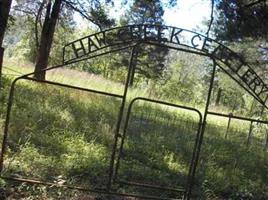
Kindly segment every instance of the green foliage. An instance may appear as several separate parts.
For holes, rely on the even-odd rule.
[[[75,30],[73,27],[66,25],[68,26],[59,26],[56,31],[54,35],[52,48],[51,50],[49,62],[50,65],[57,65],[61,63],[62,63],[62,59],[63,55],[62,54],[63,50],[63,46],[75,38],[74,36]]]
[[[15,92],[15,99],[11,117],[10,130],[4,173],[22,177],[29,177],[62,184],[68,183],[83,186],[101,187],[107,183],[107,179],[115,127],[120,101],[113,98],[49,86],[44,84],[32,84],[20,81]],[[194,114],[176,109],[139,102],[135,103],[126,135],[123,152],[118,173],[120,179],[154,184],[176,188],[181,186],[185,186],[196,135],[198,120]],[[201,154],[202,158],[197,173],[196,185],[193,192],[196,198],[207,199],[239,199],[260,200],[268,198],[267,187],[268,183],[267,150],[263,150],[265,135],[267,127],[253,123],[253,134],[248,147],[246,143],[250,124],[233,119],[225,139],[227,121],[216,117],[209,117]],[[198,56],[184,53],[176,53],[151,45],[143,45],[138,48],[138,54],[135,60],[135,75],[127,102],[137,96],[145,96],[203,108],[206,98],[211,71],[211,62]],[[236,50],[248,63],[253,64],[256,71],[266,78],[265,67],[267,63],[265,36],[261,24],[254,24],[254,19],[246,20],[245,16],[260,16],[259,7],[247,9],[245,13],[241,12],[244,2],[233,2],[229,6],[224,0],[216,5],[222,10],[219,14],[216,36],[220,39],[237,40],[227,45]],[[48,78],[54,80],[62,73],[61,82],[79,86],[94,88],[121,94],[126,77],[130,51],[126,51],[110,54],[71,66],[72,70],[60,70],[56,73],[52,72],[48,74]],[[264,115],[263,109],[236,84],[219,70],[217,70],[211,104],[216,104],[213,109],[256,117]],[[35,62],[36,48],[34,18],[30,15],[14,13],[15,21],[6,40],[8,45],[14,45],[13,49],[7,51],[8,57]],[[61,48],[69,41],[95,31],[88,28],[78,31],[72,19],[73,13],[68,6],[63,8],[60,23],[55,33],[50,65],[61,64]],[[133,1],[126,16],[122,16],[120,23],[123,25],[129,23],[147,23],[162,24],[164,11],[163,1]],[[63,199],[76,195],[76,193],[42,186],[34,187],[23,184],[10,185],[3,180],[0,186],[17,188],[21,193],[26,192],[30,199]],[[114,20],[108,17],[106,8],[97,0],[87,10],[91,18],[101,29],[114,25]],[[182,195],[175,192],[162,191],[158,192],[152,189],[121,187],[122,192],[135,192],[162,197],[173,197]],[[6,86],[10,84],[10,79],[4,79],[5,88],[1,91],[0,122],[3,127],[6,106],[7,90]],[[38,9],[38,2],[24,4],[22,0],[18,6],[25,6],[34,10]],[[256,40],[240,40],[248,36],[264,38]],[[258,26],[258,32],[252,32],[254,26]],[[109,80],[105,80],[96,75],[100,75]],[[17,69],[25,73],[23,68]]]
[[[219,39],[228,40],[238,40],[245,37],[250,37],[257,38],[261,37],[266,38],[267,36],[267,29],[268,9],[268,5],[266,1],[258,1],[242,0],[238,1],[232,0],[218,0],[217,3],[217,9],[219,13],[216,20],[215,31],[216,34]]]
[[[32,62],[35,62],[37,51],[36,43],[34,38],[33,19],[27,16],[21,16],[19,17],[12,17],[14,18],[14,22],[13,24],[7,33],[7,35],[5,41],[6,45],[10,48],[7,49],[7,57],[12,57],[17,59],[18,60],[24,60]],[[20,29],[20,31],[16,30]]]
[[[148,0],[135,0],[131,6],[130,10],[126,13],[125,17],[124,21],[125,19],[128,23],[139,24],[149,23],[156,24],[161,24],[163,21],[162,16],[163,18],[164,11],[162,2],[159,0],[152,1]]]
[[[136,49],[137,55],[135,55],[134,62],[136,76],[136,80],[145,79],[151,79],[155,80],[163,77],[164,72],[167,66],[166,61],[168,54],[168,49],[158,46],[141,44]],[[163,2],[159,0],[154,1],[142,0],[134,0],[130,7],[122,17],[121,15],[120,25],[133,24],[163,24],[164,7]],[[130,56],[130,52],[126,52],[120,55],[116,60],[115,63],[119,63],[119,66],[123,66],[125,62],[125,58]],[[131,80],[131,85],[134,86],[134,80]]]
[[[204,91],[206,83],[203,82],[205,73],[201,70],[206,70],[205,66],[206,60],[198,56],[188,54],[181,52],[172,52],[169,58],[170,61],[167,68],[166,73],[166,77],[164,77],[165,81],[160,88],[160,94],[169,99],[174,101],[185,102],[190,102],[199,105],[203,101],[202,95],[207,92]],[[192,62],[192,59],[195,59],[195,62]]]
[[[25,82],[18,82],[10,126],[9,146],[5,161],[5,173],[15,175],[19,177],[32,177],[61,184],[70,183],[75,185],[96,187],[106,185],[107,175],[113,141],[113,132],[119,106],[119,102],[112,98],[108,98],[97,95],[83,93],[41,84],[29,84]],[[186,184],[189,164],[191,157],[198,123],[196,114],[169,107],[138,101],[134,105],[126,135],[122,157],[118,173],[120,180],[136,181],[172,187],[177,188]],[[232,121],[227,140],[224,137],[227,122],[216,118],[209,118],[202,150],[200,163],[197,173],[197,182],[198,188],[194,189],[194,195],[207,199],[223,198],[235,199],[244,198],[257,200],[267,198],[267,152],[263,150],[260,142],[264,139],[264,129],[254,129],[254,133],[251,146],[246,147],[246,139],[248,132],[248,124]],[[64,198],[68,195],[74,195],[70,191],[52,190],[46,187],[31,187],[19,184],[15,186],[21,191],[27,192],[28,196],[34,199]],[[181,195],[175,192],[148,190],[123,186],[122,190],[163,197],[173,197]],[[72,76],[67,79],[71,84],[72,78],[77,80],[73,71]],[[109,82],[109,86],[120,87],[114,83]],[[173,66],[176,70],[183,66]],[[5,85],[9,84],[9,80],[5,80]],[[130,96],[135,96],[130,89]],[[2,94],[6,95],[7,87]],[[1,106],[2,114],[5,108]],[[34,98],[35,106],[31,103]],[[6,97],[2,97],[3,102]],[[90,82],[94,82],[93,78]]]
[[[105,5],[99,5],[96,9],[92,9],[91,7],[90,12],[90,13],[94,22],[97,24],[99,24],[102,29],[105,29],[110,28],[115,24],[115,20],[114,19],[110,19],[108,15],[107,14],[108,10],[106,8],[105,10]]]

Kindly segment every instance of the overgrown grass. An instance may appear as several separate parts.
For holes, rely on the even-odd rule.
[[[120,105],[120,100],[115,98],[37,83],[32,83],[28,81],[20,81],[17,86],[11,118],[8,142],[8,151],[6,155],[4,173],[11,176],[33,178],[62,184],[66,183],[86,187],[106,187],[111,152],[114,140],[114,131]],[[137,101],[134,105],[126,135],[123,151],[118,172],[118,179],[125,181],[132,181],[175,188],[185,186],[197,130],[198,121],[197,114],[165,106]],[[224,138],[227,125],[227,121],[216,117],[209,117],[201,154],[201,158],[197,172],[197,178],[194,193],[195,199],[268,199],[268,169],[267,152],[259,142],[253,143],[249,146],[246,145],[249,123],[233,121],[228,133],[228,139]],[[58,80],[70,84],[74,83],[78,86],[96,88],[100,90],[116,93],[122,92],[123,88],[122,84],[104,80],[99,77],[69,70],[62,70],[47,75],[50,80]],[[79,194],[68,191],[45,187],[29,187],[23,184],[3,182],[8,187],[13,187],[24,194],[28,191],[28,197],[34,199],[68,199]],[[168,197],[180,196],[180,193],[150,189],[143,189],[139,187],[121,186],[119,191],[133,192]],[[3,124],[8,88],[11,79],[4,79],[4,88],[1,92],[1,123]],[[127,103],[135,96],[146,96],[147,92],[134,89],[130,91]],[[253,141],[264,141],[264,129],[259,129],[253,136]],[[65,74],[64,78],[58,74]]]

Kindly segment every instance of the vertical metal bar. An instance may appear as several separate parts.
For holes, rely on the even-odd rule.
[[[4,50],[6,50],[2,47],[1,46],[0,44],[0,90],[2,87],[2,74],[3,62]]]
[[[211,97],[214,81],[216,69],[217,64],[216,63],[214,59],[213,60],[213,69],[210,82],[206,103],[203,120],[199,136],[197,136],[197,145],[195,148],[193,157],[194,157],[193,163],[191,169],[189,182],[187,190],[186,195],[183,199],[190,200],[190,198],[194,181],[195,174],[199,159],[200,153],[204,135],[205,130],[208,111]]]
[[[224,138],[227,139],[228,135],[231,122],[232,114],[231,112],[229,115],[229,116],[227,128],[225,134]]]
[[[266,139],[264,147],[264,150],[266,150],[268,146],[268,129],[267,129],[266,130]],[[267,128],[267,125],[266,127]]]
[[[126,115],[126,119],[123,132],[122,138],[119,150],[119,152],[116,165],[115,170],[114,182],[115,181],[117,181],[118,172],[120,165],[120,160],[122,155],[124,142],[125,142],[126,133],[128,128],[130,117],[131,111],[134,101],[132,101],[128,107],[127,113]]]
[[[123,97],[119,112],[118,119],[115,132],[113,149],[112,151],[110,163],[109,173],[109,177],[107,186],[108,192],[111,188],[114,172],[114,167],[116,152],[118,140],[118,138],[120,135],[120,128],[123,116],[125,104],[126,102],[126,98],[128,90],[130,79],[132,73],[133,67],[134,59],[136,52],[137,45],[132,48],[131,56],[128,68],[127,80],[126,81],[124,90]]]
[[[200,120],[198,126],[197,135],[195,143],[192,157],[188,175],[188,181],[187,185],[188,184],[186,189],[186,193],[184,199],[190,199],[191,192],[193,185],[194,178],[195,174],[194,175],[194,170],[196,159],[197,148],[199,143],[199,136],[201,131],[202,125],[202,117],[201,115]]]
[[[253,121],[251,121],[248,135],[247,142],[247,146],[249,146],[251,141],[252,132],[253,128]]]
[[[137,50],[136,50],[133,56],[135,57],[133,57],[132,70],[129,82],[129,86],[132,87],[134,83],[135,74],[135,70],[137,65],[138,54]]]
[[[3,137],[1,150],[0,157],[0,173],[2,173],[3,167],[4,156],[6,149],[7,143],[8,131],[10,119],[11,110],[13,103],[15,87],[16,82],[20,79],[22,78],[20,77],[19,77],[12,82],[9,94],[8,104],[7,106],[6,117],[4,127],[4,132]]]
[[[197,110],[196,109],[187,107],[174,104],[172,104],[160,101],[149,99],[141,97],[135,97],[130,103],[128,107],[126,118],[126,120],[123,133],[120,149],[118,155],[118,159],[116,164],[117,170],[119,169],[120,161],[123,149],[124,142],[126,137],[126,134],[130,118],[132,108],[135,101],[140,100],[156,103],[162,104],[168,106],[173,106],[175,107],[184,109],[193,111],[197,113],[199,117],[199,127],[197,132],[197,136],[200,131],[201,126],[202,122],[202,117],[201,113]],[[118,172],[116,171],[114,180],[118,182],[117,178]],[[193,157],[192,155],[191,165],[193,162],[194,152],[193,150]],[[195,146],[196,148],[197,142],[197,141],[196,139]],[[189,181],[189,177],[188,175],[188,179]],[[122,183],[120,180],[119,181]]]
[[[62,64],[65,64],[65,46],[63,47],[62,60]]]

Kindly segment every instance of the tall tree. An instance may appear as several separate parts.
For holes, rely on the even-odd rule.
[[[53,39],[53,37],[55,30],[56,24],[59,17],[60,11],[62,4],[62,0],[55,0],[52,6],[52,0],[49,0],[47,4],[45,18],[41,34],[40,44],[38,52],[37,57],[35,68],[35,75],[34,73],[35,78],[43,80],[44,78],[45,80],[45,72],[40,70],[47,68],[49,55]]]
[[[267,58],[268,51],[268,47],[267,43],[268,39],[268,2],[265,0],[216,0],[216,7],[218,15],[215,21],[214,27],[214,31],[217,38],[219,40],[225,41],[225,43],[235,49],[246,62],[250,64],[259,75],[261,77],[265,80],[268,76],[268,56]],[[222,91],[222,94],[227,92],[229,91]]]
[[[148,79],[154,79],[161,78],[163,74],[165,67],[165,60],[168,53],[168,49],[158,46],[151,45],[147,45],[142,47],[137,48],[136,60],[136,64],[134,72],[140,74]],[[121,21],[122,24],[154,24],[161,25],[163,22],[164,9],[163,8],[163,2],[160,0],[156,0],[152,1],[148,0],[135,0],[128,11],[123,17]],[[133,86],[134,74],[133,72],[130,84]],[[174,0],[170,4],[174,5]]]
[[[0,0],[0,78],[1,80],[2,72],[2,67],[4,52],[4,48],[2,47],[3,43],[4,35],[6,30],[8,19],[9,14],[12,1],[13,0]]]
[[[66,9],[68,14],[71,14],[77,11],[81,16],[97,26],[100,29],[110,26],[115,22],[108,18],[104,10],[101,2],[97,0],[89,0],[91,1],[83,0],[22,0],[17,0],[18,4],[15,8],[16,11],[21,12],[25,14],[30,16],[35,21],[34,25],[35,29],[35,35],[37,50],[37,55],[36,59],[35,72],[34,76],[38,79],[45,79],[45,71],[41,71],[46,68],[47,68],[49,56],[53,41],[54,33],[56,29],[56,25],[60,18],[60,17],[64,18],[64,12],[66,15]],[[107,3],[112,3],[112,0],[106,0]],[[41,29],[41,34],[39,34],[39,29]]]
[[[256,38],[263,37],[267,38],[268,34],[268,2],[265,0],[218,0],[216,5],[219,15],[216,21],[216,25],[214,30],[218,38],[224,40],[232,41],[236,40],[240,40],[246,37],[251,37]]]
[[[267,78],[268,76],[267,66],[268,64],[268,48],[267,44],[268,38],[268,2],[265,0],[218,0],[216,7],[218,11],[218,16],[214,28],[216,35],[217,39],[227,41],[234,48],[240,53],[240,56],[254,67],[256,67],[255,70],[260,72],[260,76]]]

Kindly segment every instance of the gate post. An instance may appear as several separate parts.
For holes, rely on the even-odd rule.
[[[3,63],[4,51],[4,47],[3,49],[0,45],[0,90],[2,86],[2,73]]]
[[[249,130],[248,135],[247,142],[247,146],[249,146],[251,142],[252,133],[253,129],[253,121],[251,121]]]
[[[264,150],[266,150],[268,147],[268,130],[266,128],[266,137],[264,146]]]
[[[234,114],[230,113],[229,116],[227,128],[225,134],[224,138],[227,139],[228,135],[231,122],[231,119],[233,115]]]
[[[186,196],[183,198],[186,200],[190,200],[190,198],[194,182],[195,175],[197,166],[198,164],[200,153],[204,135],[205,130],[206,126],[206,122],[209,106],[212,93],[216,69],[217,64],[216,63],[216,62],[212,57],[213,61],[213,69],[211,77],[210,82],[206,103],[203,120],[200,131],[197,137],[197,142],[195,147],[194,148],[194,156],[193,161],[190,172],[190,179],[188,185],[187,191],[186,192]]]
[[[109,177],[107,186],[107,190],[110,191],[112,183],[112,181],[114,173],[114,167],[116,155],[116,151],[118,142],[118,138],[121,136],[119,132],[120,132],[121,123],[123,118],[124,108],[125,108],[126,98],[128,90],[129,84],[133,70],[134,61],[136,53],[137,45],[139,44],[137,44],[133,47],[132,48],[131,55],[128,68],[127,78],[125,84],[124,91],[120,108],[118,116],[117,124],[116,126],[114,138],[114,142],[111,156],[109,172]]]

